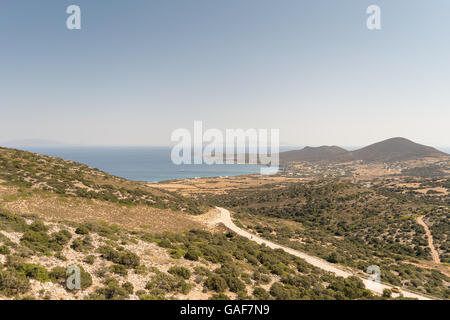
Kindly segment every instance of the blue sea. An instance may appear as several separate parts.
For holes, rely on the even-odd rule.
[[[167,180],[182,179],[201,177],[233,176],[247,174],[254,174],[260,172],[260,166],[256,165],[243,164],[223,165],[177,165],[173,164],[170,157],[171,151],[171,147],[29,147],[24,149],[36,153],[53,156],[82,163],[114,175],[132,180],[155,182]]]
[[[35,147],[18,148],[37,153],[53,156],[82,163],[120,177],[132,180],[154,182],[167,180],[186,179],[200,177],[208,177],[231,176],[260,173],[260,166],[256,165],[243,164],[223,165],[177,165],[173,164],[170,157],[171,151],[171,147],[59,147]],[[281,147],[279,151],[286,151],[298,148],[285,147]],[[450,149],[444,148],[440,148],[442,151],[450,153]]]

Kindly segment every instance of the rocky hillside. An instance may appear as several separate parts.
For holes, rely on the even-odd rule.
[[[358,278],[337,278],[281,251],[270,249],[224,231],[215,233],[199,230],[181,233],[152,234],[144,232],[130,232],[118,226],[101,223],[48,223],[34,217],[14,215],[2,209],[0,213],[0,299],[121,299],[293,299],[375,299]],[[80,289],[71,289],[67,284],[71,266],[77,266],[80,271]]]

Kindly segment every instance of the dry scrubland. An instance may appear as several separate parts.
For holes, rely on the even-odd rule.
[[[150,184],[128,181],[77,163],[15,150],[0,149],[0,296],[10,299],[331,299],[377,299],[355,278],[344,279],[335,277],[279,250],[273,250],[237,236],[214,224],[214,205],[226,207],[235,212],[236,223],[265,238],[309,253],[354,270],[362,275],[369,264],[378,264],[382,269],[382,280],[397,286],[442,298],[449,298],[448,255],[448,178],[434,175],[426,178],[417,176],[436,172],[435,161],[416,167],[400,164],[371,167],[360,163],[338,165],[298,164],[287,168],[276,177],[248,176],[198,179]],[[83,290],[71,291],[65,288],[65,268],[73,263],[83,268]],[[421,216],[433,237],[433,242],[442,263],[432,262],[425,229],[415,221]],[[366,178],[383,169],[382,178]],[[446,189],[447,193],[435,194],[429,190]],[[438,172],[448,170],[448,166],[439,164]],[[409,179],[420,179],[419,185],[412,185]]]
[[[226,299],[230,298],[249,299],[317,299],[374,298],[357,278],[337,278],[283,252],[270,249],[234,235],[219,227],[208,225],[208,215],[197,215],[210,210],[210,206],[192,198],[186,198],[178,193],[115,177],[95,169],[72,162],[10,149],[0,149],[0,285],[0,296],[9,299]],[[65,288],[66,266],[77,265],[82,269],[82,289],[75,292]]]
[[[215,234],[197,229],[182,233],[151,234],[146,232],[128,231],[120,227],[103,223],[47,223],[32,217],[26,218],[0,210],[0,297],[8,299],[178,299],[365,299],[375,298],[357,278],[337,278],[279,250],[273,250],[222,230]],[[76,264],[82,270],[81,289],[73,291],[66,288],[66,267]]]

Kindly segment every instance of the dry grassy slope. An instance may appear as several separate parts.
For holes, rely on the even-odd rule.
[[[143,205],[125,206],[104,201],[70,197],[62,197],[57,195],[41,193],[37,193],[27,197],[19,198],[13,201],[2,201],[2,206],[12,212],[18,214],[35,215],[48,221],[70,221],[82,223],[87,221],[106,222],[112,224],[116,224],[132,230],[145,230],[158,233],[166,231],[179,232],[189,230],[195,228],[202,228],[202,225],[193,220],[192,216],[181,212],[177,212],[167,209],[159,209]],[[3,198],[0,190],[0,199]]]
[[[11,149],[0,148],[0,180],[9,185],[16,186],[29,190],[41,190],[59,194],[100,200],[127,205],[143,205],[165,209],[170,209],[197,214],[202,212],[204,208],[191,199],[186,199],[179,195],[165,190],[153,188],[142,182],[131,181],[114,176],[82,164],[57,158]]]
[[[1,205],[14,213],[21,214],[35,215],[47,220],[56,222],[65,220],[77,222],[94,221],[102,221],[123,226],[129,229],[143,229],[153,232],[159,232],[170,231],[177,232],[204,227],[198,221],[193,219],[191,212],[195,214],[208,211],[207,207],[201,206],[192,199],[187,199],[176,193],[157,188],[153,188],[144,183],[132,181],[117,177],[79,163],[17,150],[0,148],[0,199]]]

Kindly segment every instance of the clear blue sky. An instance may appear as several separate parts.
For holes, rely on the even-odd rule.
[[[450,146],[450,2],[446,0],[397,0],[393,1],[371,0],[310,0],[134,0],[130,1],[72,0],[0,0],[0,141],[34,138],[55,140],[78,144],[111,145],[167,145],[172,131],[178,128],[192,128],[194,120],[203,120],[206,128],[279,128],[282,142],[297,145],[364,145],[394,136],[403,136],[421,143],[442,146]],[[382,12],[382,31],[369,31],[366,27],[366,7],[371,4],[380,5]],[[66,30],[66,7],[71,4],[80,5],[82,12],[82,31]]]

